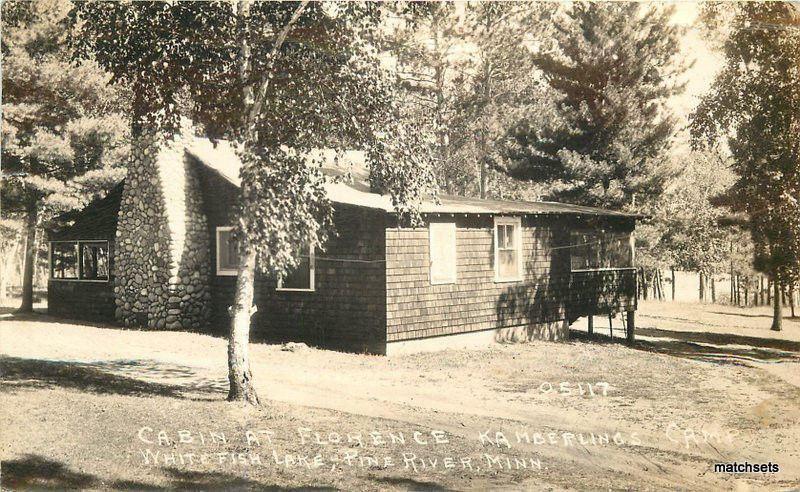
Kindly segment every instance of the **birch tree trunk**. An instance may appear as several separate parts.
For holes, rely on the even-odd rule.
[[[782,331],[782,313],[781,290],[781,284],[777,280],[773,280],[772,284],[774,289],[773,302],[774,311],[773,316],[773,320],[771,330],[776,331]]]
[[[33,312],[33,287],[34,265],[36,258],[36,232],[38,216],[38,211],[35,203],[30,203],[27,208],[26,236],[22,288],[22,302],[18,312]]]
[[[234,303],[232,307],[232,318],[228,349],[229,381],[229,388],[228,401],[243,401],[255,405],[259,405],[259,399],[253,383],[248,354],[249,350],[249,335],[251,319],[257,308],[253,305],[256,255],[253,249],[246,245],[245,246],[238,269]]]
[[[240,263],[237,270],[236,290],[234,303],[231,307],[231,322],[228,351],[229,379],[228,401],[244,401],[253,405],[260,405],[260,400],[254,387],[249,361],[249,336],[251,319],[256,310],[253,303],[256,268],[256,250],[248,241],[246,234],[247,229],[246,225],[247,217],[240,217],[242,236],[239,240],[240,246]],[[246,109],[246,117],[244,127],[244,148],[247,153],[257,141],[256,122],[261,111],[268,92],[272,62],[267,66],[257,88],[249,81],[251,70],[251,50],[245,31],[246,20],[251,4],[250,0],[240,0],[237,5],[237,12],[241,35],[239,55],[239,72]],[[290,30],[309,3],[305,0],[298,5],[289,21],[277,35],[271,54],[272,60],[276,57]],[[248,200],[247,183],[242,183],[242,200]]]

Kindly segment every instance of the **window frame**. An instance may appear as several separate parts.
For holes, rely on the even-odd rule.
[[[231,226],[217,226],[215,229],[215,243],[216,247],[215,254],[215,268],[217,276],[238,276],[238,269],[221,268],[220,261],[220,232],[230,232],[234,228]]]
[[[110,241],[107,239],[83,239],[79,240],[52,240],[48,241],[48,281],[69,282],[78,282],[107,283],[111,281],[111,256]],[[106,278],[102,279],[91,279],[83,278],[83,269],[82,246],[86,243],[105,243],[108,257],[108,274]],[[60,278],[52,276],[54,272],[53,255],[53,247],[55,243],[71,243],[75,245],[77,256],[77,264],[78,276],[71,278]]]
[[[309,288],[292,288],[288,287],[286,288],[282,287],[283,279],[278,279],[275,290],[281,292],[315,292],[315,249],[309,247]]]
[[[431,285],[437,285],[456,284],[458,275],[457,262],[457,228],[455,222],[430,222],[428,227],[429,241],[429,280]],[[434,226],[441,227],[446,227],[448,231],[452,231],[452,268],[449,269],[453,276],[446,278],[434,278],[433,263],[432,255],[434,250],[434,237],[432,230]]]
[[[605,266],[590,268],[573,268],[573,252],[570,253],[570,272],[578,273],[585,272],[620,271],[621,270],[635,270],[635,241],[633,231],[628,232],[603,229],[576,229],[571,231],[570,238],[573,243],[575,234],[593,234],[596,240],[590,242],[600,244],[598,255],[599,263],[603,264],[608,257],[608,244],[613,240],[608,237],[618,234],[627,234],[628,238],[628,254],[630,266]]]
[[[494,283],[501,283],[518,282],[524,279],[522,264],[523,249],[522,246],[522,229],[520,216],[494,216],[493,236],[494,262]],[[514,226],[514,249],[516,253],[516,275],[512,277],[502,277],[500,274],[500,266],[499,229],[500,225],[505,226],[509,225]]]

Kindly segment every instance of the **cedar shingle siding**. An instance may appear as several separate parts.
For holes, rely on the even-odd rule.
[[[549,250],[555,244],[564,244],[565,238],[558,237],[563,231],[546,219],[538,222],[527,219],[522,220],[523,280],[516,282],[495,282],[493,220],[487,216],[483,220],[473,218],[456,220],[457,280],[455,284],[431,285],[428,277],[429,261],[428,229],[387,229],[387,320],[388,340],[393,341],[549,322],[564,319],[565,303],[569,285],[569,255]]]
[[[381,208],[338,202],[334,204],[335,234],[330,238],[325,251],[316,251],[314,292],[277,291],[276,280],[258,275],[254,291],[257,311],[253,318],[252,339],[256,341],[301,341],[318,346],[358,352],[387,353],[387,343],[499,329],[493,337],[558,338],[565,335],[566,323],[585,315],[636,309],[636,278],[634,269],[618,269],[571,271],[572,231],[601,231],[619,233],[623,239],[634,229],[635,216],[556,204],[522,203],[532,211],[507,212],[504,216],[521,218],[522,260],[522,280],[507,282],[495,282],[494,214],[481,212],[425,214],[426,221],[456,223],[456,282],[431,285],[429,229],[427,225],[415,229],[397,228],[393,214]],[[105,199],[94,203],[78,214],[73,227],[51,233],[51,239],[70,240],[107,239],[109,243],[111,279],[107,282],[49,281],[48,292],[50,313],[61,316],[106,321],[114,319],[114,241],[122,186],[118,187]],[[223,335],[229,330],[229,306],[233,303],[236,277],[216,274],[216,228],[233,225],[234,209],[240,188],[229,177],[190,156],[202,196],[201,214],[207,223],[211,272],[209,291],[210,320],[205,332]],[[451,207],[459,206],[459,197],[450,197]],[[481,206],[487,207],[495,203],[486,201]]]
[[[253,317],[252,336],[254,340],[269,341],[301,341],[314,345],[349,351],[379,353],[385,352],[385,248],[384,233],[386,216],[385,212],[335,203],[334,221],[336,232],[329,240],[325,251],[316,252],[315,279],[315,290],[311,292],[276,291],[276,280],[258,275],[255,288],[255,304],[259,309]],[[212,265],[216,265],[215,227],[232,225],[232,213],[238,190],[213,171],[206,169],[199,174],[205,190],[217,190],[204,204],[210,227]],[[228,306],[233,303],[236,277],[212,275],[212,301],[211,328],[221,334],[228,331],[229,324]]]

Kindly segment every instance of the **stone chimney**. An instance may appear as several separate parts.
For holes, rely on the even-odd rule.
[[[192,138],[190,132],[165,141],[162,136],[146,131],[138,131],[134,142],[120,207],[115,246],[115,285],[116,319],[126,326],[156,329],[201,329],[206,325],[209,313],[210,289],[210,241],[207,220],[203,210],[198,175],[183,148]]]

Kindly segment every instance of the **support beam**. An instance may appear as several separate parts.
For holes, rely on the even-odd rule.
[[[588,318],[588,334],[591,335],[593,334],[593,315],[589,315]]]
[[[628,342],[633,342],[635,338],[634,334],[635,328],[635,311],[627,311],[627,334],[626,332]]]

